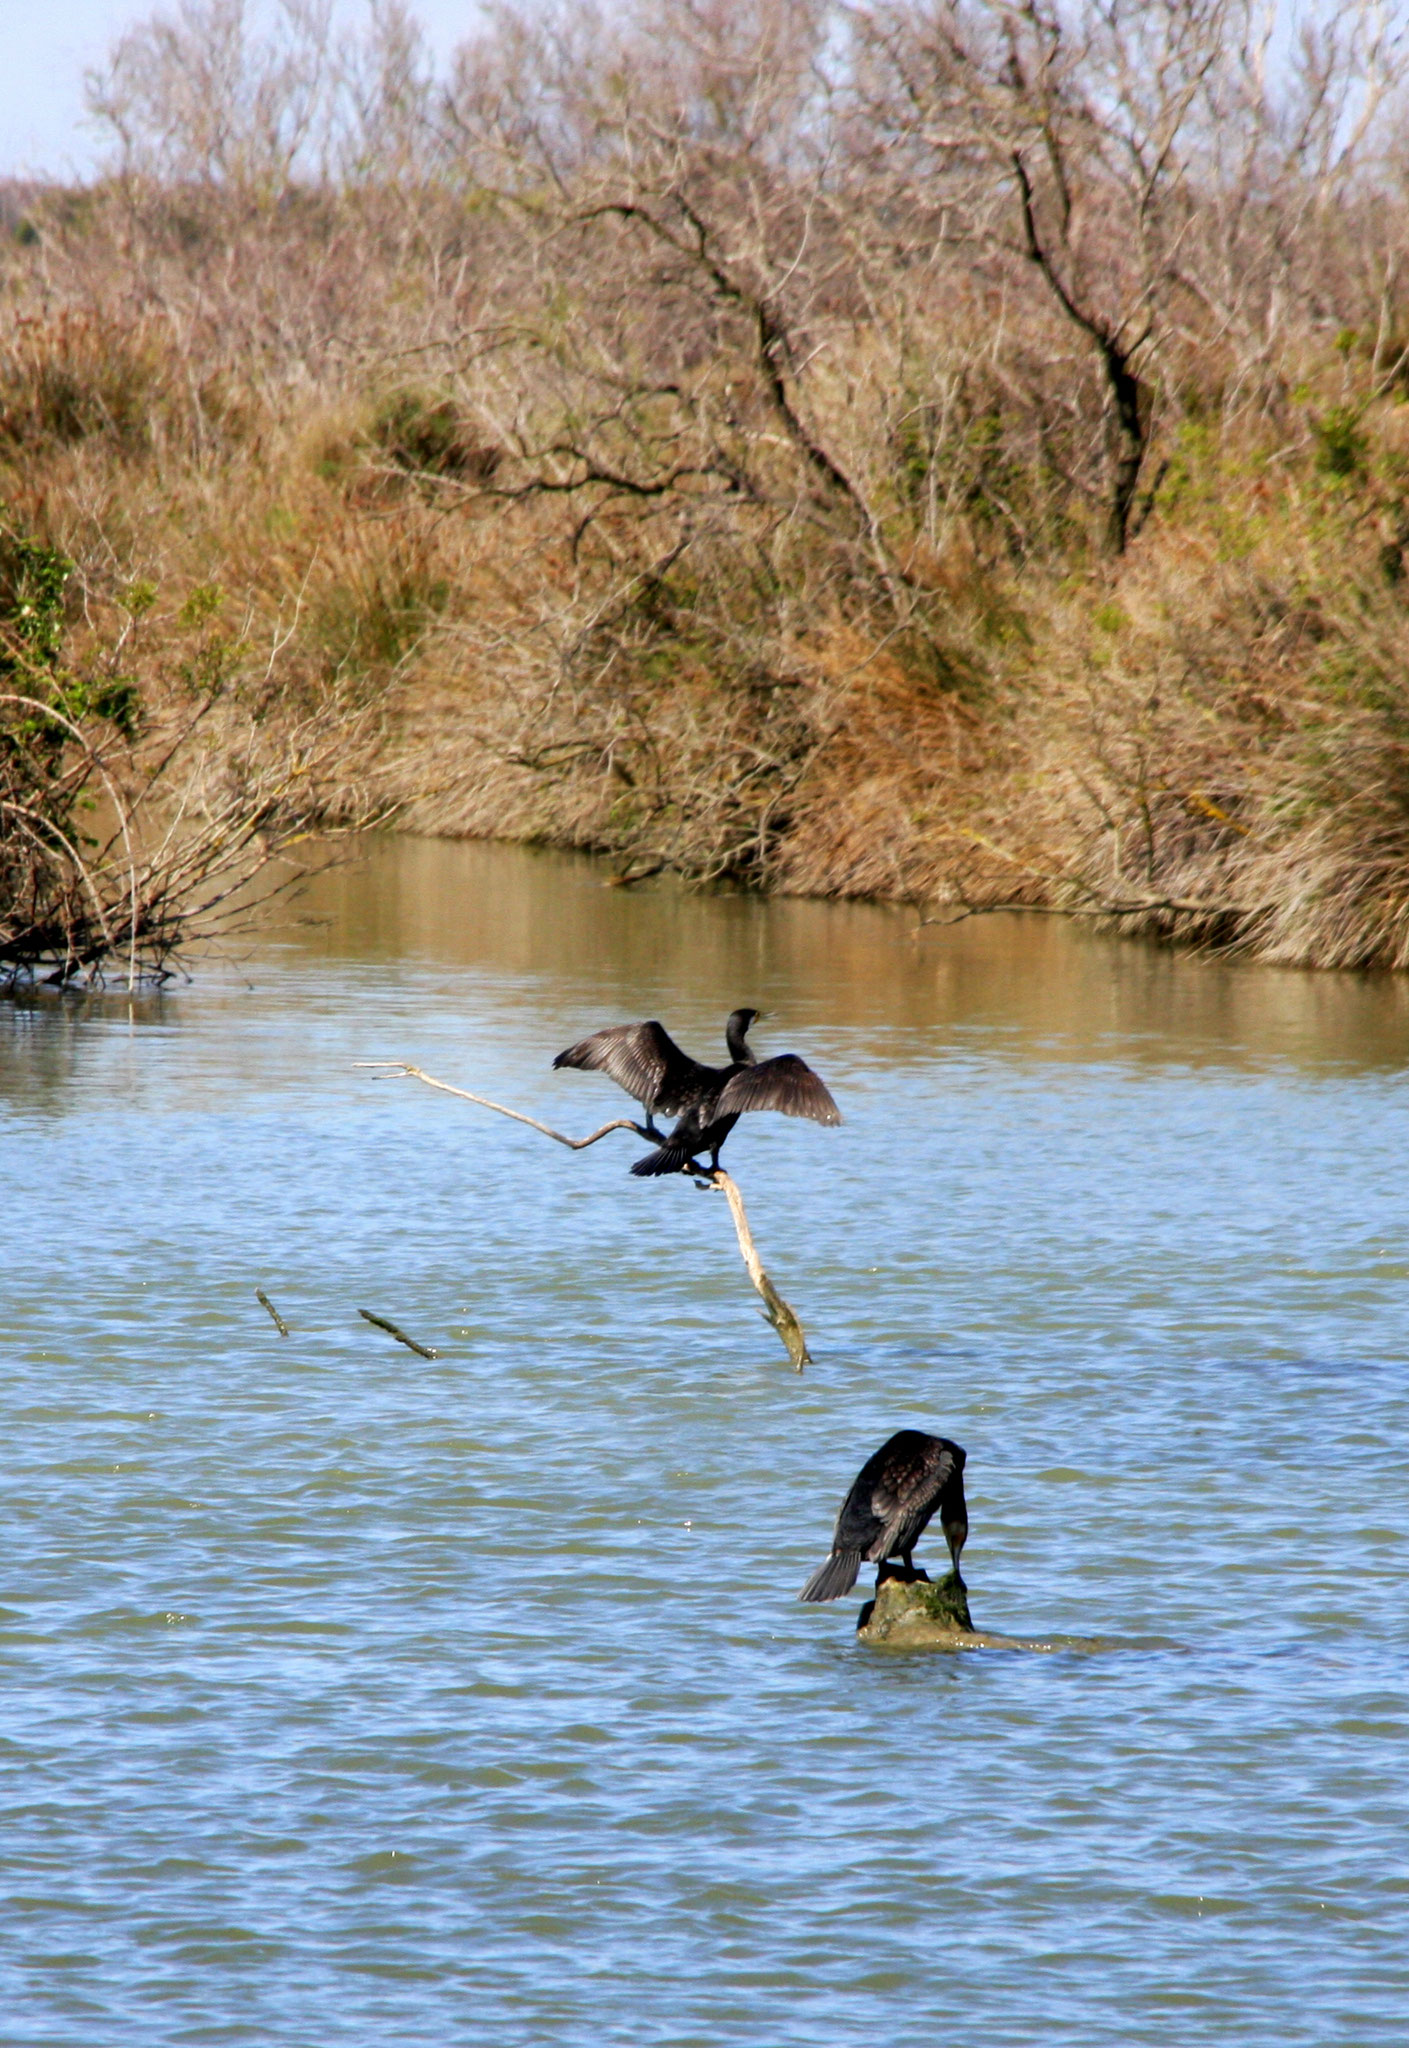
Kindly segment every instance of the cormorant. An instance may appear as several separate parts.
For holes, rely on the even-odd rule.
[[[645,1178],[685,1171],[705,1175],[718,1169],[720,1148],[742,1112],[772,1110],[834,1126],[841,1122],[840,1112],[823,1082],[799,1056],[786,1054],[758,1061],[747,1043],[747,1033],[759,1011],[745,1007],[731,1013],[724,1031],[731,1064],[715,1069],[694,1060],[676,1044],[658,1021],[606,1027],[557,1055],[553,1065],[603,1071],[645,1106],[647,1135],[661,1140],[656,1151],[632,1164],[631,1173]],[[679,1117],[669,1135],[659,1130],[653,1120],[657,1111]],[[710,1168],[698,1164],[698,1154],[710,1152]]]
[[[841,1597],[853,1587],[863,1560],[878,1562],[877,1586],[885,1575],[885,1560],[898,1555],[909,1579],[928,1577],[913,1565],[912,1550],[938,1507],[955,1574],[969,1529],[962,1477],[967,1453],[951,1440],[908,1429],[895,1433],[863,1466],[839,1513],[828,1559],[811,1577],[798,1597],[803,1601],[824,1602]]]

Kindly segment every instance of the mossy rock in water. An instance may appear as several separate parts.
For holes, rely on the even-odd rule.
[[[956,1571],[937,1582],[888,1578],[878,1586],[875,1598],[863,1607],[857,1623],[860,1639],[867,1642],[924,1646],[957,1647],[975,1638],[965,1584]]]
[[[966,1588],[961,1578],[953,1572],[935,1585],[926,1580],[885,1579],[878,1588],[876,1597],[862,1608],[858,1622],[858,1641],[890,1650],[1006,1650],[1050,1653],[1060,1650],[1096,1651],[1110,1646],[1099,1639],[1057,1638],[1018,1638],[974,1628],[969,1613]]]

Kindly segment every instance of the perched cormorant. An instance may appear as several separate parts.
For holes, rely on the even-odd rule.
[[[706,1066],[687,1055],[657,1021],[606,1027],[557,1055],[553,1065],[603,1071],[645,1106],[647,1134],[662,1141],[656,1151],[632,1164],[631,1173],[645,1178],[680,1172],[705,1174],[718,1168],[720,1148],[742,1112],[772,1110],[834,1126],[841,1122],[841,1114],[823,1082],[801,1058],[790,1053],[759,1061],[747,1044],[747,1032],[759,1012],[745,1007],[730,1014],[725,1033],[731,1064],[718,1068]],[[660,1131],[653,1120],[657,1111],[679,1117],[669,1135]],[[711,1155],[709,1169],[697,1163],[705,1150]]]
[[[898,1555],[909,1578],[928,1576],[913,1566],[912,1550],[936,1509],[940,1510],[943,1528],[956,1574],[968,1527],[962,1476],[966,1452],[951,1440],[908,1429],[896,1433],[864,1464],[839,1513],[828,1559],[811,1577],[799,1596],[802,1601],[823,1602],[841,1597],[853,1587],[863,1560],[878,1562],[877,1585],[881,1584],[886,1560]]]

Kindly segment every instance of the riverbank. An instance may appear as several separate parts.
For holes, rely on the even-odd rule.
[[[517,141],[513,179],[489,175],[485,101],[457,86],[466,145],[454,164],[409,159],[396,178],[310,181],[144,157],[92,188],[11,193],[0,255],[0,495],[7,529],[69,559],[67,664],[139,724],[151,760],[200,713],[203,789],[270,788],[297,825],[389,818],[419,832],[500,838],[608,854],[625,883],[662,871],[767,891],[898,900],[937,920],[1021,905],[1289,964],[1409,967],[1409,411],[1392,277],[1378,290],[1354,254],[1350,212],[1301,223],[1266,329],[1205,306],[1192,286],[1128,352],[1133,410],[1117,438],[1103,355],[1034,262],[1014,266],[994,242],[920,257],[920,212],[901,223],[878,171],[843,189],[788,171],[813,208],[805,259],[773,168],[765,206],[758,134],[636,158],[628,193],[620,152],[650,139],[604,102],[576,108],[583,149],[566,168]],[[1131,286],[1116,249],[1071,248],[1092,290]],[[543,94],[570,91],[546,44],[523,58]],[[127,143],[157,117],[130,105]],[[1097,177],[1073,140],[1072,176]],[[737,239],[750,192],[756,238]]]

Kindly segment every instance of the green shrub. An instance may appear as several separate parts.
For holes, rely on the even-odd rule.
[[[415,390],[405,389],[390,394],[378,406],[368,431],[368,441],[395,466],[412,474],[463,478],[482,482],[490,480],[499,466],[502,453],[477,437],[451,399],[431,397]]]
[[[1340,479],[1350,478],[1362,470],[1369,439],[1360,425],[1361,413],[1358,407],[1338,404],[1312,420],[1316,467],[1321,473]]]

